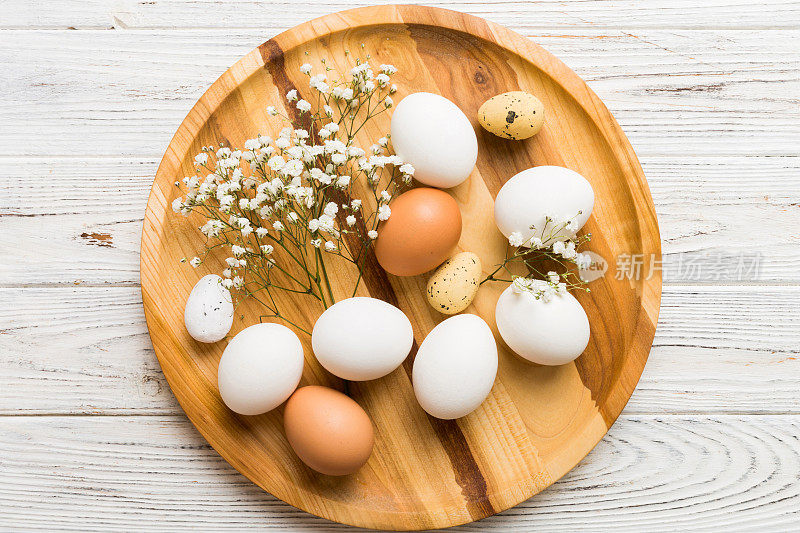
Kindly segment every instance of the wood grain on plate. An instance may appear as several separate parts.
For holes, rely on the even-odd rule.
[[[420,89],[438,92],[458,103],[470,117],[487,97],[512,89],[530,90],[540,96],[549,112],[545,128],[533,141],[513,144],[480,133],[480,158],[470,181],[452,190],[466,220],[460,247],[478,253],[487,267],[500,261],[506,242],[492,226],[492,199],[506,178],[532,165],[561,164],[579,171],[592,182],[598,200],[587,230],[593,233],[592,248],[606,258],[629,252],[660,256],[658,229],[648,188],[631,147],[603,104],[574,73],[539,47],[506,29],[474,17],[431,8],[386,5],[322,17],[275,37],[232,66],[204,95],[179,128],[162,161],[150,196],[142,234],[141,275],[145,313],[155,350],[171,388],[194,425],[229,463],[272,494],[302,509],[339,522],[377,528],[418,529],[453,525],[479,519],[515,505],[546,487],[572,468],[602,437],[624,407],[643,368],[655,330],[661,290],[660,272],[649,279],[621,281],[608,277],[593,284],[593,293],[580,297],[593,325],[591,345],[577,363],[555,368],[529,366],[503,348],[496,386],[479,410],[455,422],[430,419],[415,402],[406,365],[381,380],[350,385],[350,392],[372,416],[377,435],[375,452],[366,466],[353,476],[332,478],[312,473],[293,455],[282,434],[280,410],[257,417],[240,417],[225,409],[216,390],[216,369],[222,346],[200,346],[189,339],[182,325],[182,305],[193,284],[206,270],[195,271],[178,262],[203,247],[193,219],[189,223],[174,216],[168,206],[178,192],[172,183],[192,171],[191,159],[201,146],[223,140],[237,146],[260,131],[274,134],[279,125],[264,112],[267,104],[279,105],[288,90],[308,91],[298,65],[324,57],[342,69],[352,65],[353,58],[344,54],[365,44],[375,63],[392,63],[399,67],[397,100]],[[393,278],[376,267],[367,274],[362,292],[398,304],[413,320],[417,345],[440,319],[424,302],[424,278]],[[501,285],[483,288],[470,310],[493,324],[493,310]],[[316,364],[306,337],[306,367],[303,382],[343,386]],[[313,305],[289,300],[292,321],[309,326],[322,310]],[[256,321],[263,312],[250,301],[238,307],[233,333]],[[388,129],[388,116],[380,124],[367,127],[362,142]],[[333,276],[343,284],[356,274],[334,266]]]

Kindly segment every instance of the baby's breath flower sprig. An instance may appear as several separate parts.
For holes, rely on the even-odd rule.
[[[580,247],[591,240],[591,234],[576,235],[577,219],[581,214],[580,210],[573,218],[561,218],[562,222],[558,222],[556,217],[546,216],[541,231],[531,225],[531,236],[526,238],[519,232],[513,232],[508,236],[509,246],[504,261],[480,283],[502,281],[511,283],[515,292],[529,291],[538,299],[542,298],[547,302],[555,295],[571,290],[581,290],[590,292],[586,282],[581,277],[578,271],[590,267],[592,259],[590,255],[579,251]]]
[[[224,251],[223,285],[260,302],[269,311],[265,316],[288,320],[279,307],[274,290],[308,295],[328,307],[335,301],[326,263],[335,256],[358,267],[359,275],[351,294],[356,295],[370,247],[378,236],[378,224],[391,216],[390,200],[410,185],[415,168],[389,152],[389,134],[363,148],[355,140],[366,124],[393,106],[392,96],[397,88],[390,81],[396,67],[384,64],[373,70],[368,56],[355,59],[355,65],[348,73],[337,73],[321,58],[322,72],[316,73],[309,62],[299,67],[309,80],[309,97],[292,88],[285,94],[286,104],[267,106],[266,115],[283,120],[286,125],[274,139],[263,134],[246,141],[241,149],[221,145],[204,147],[194,158],[196,173],[177,184],[185,195],[174,200],[172,208],[183,215],[199,214],[206,220],[199,228],[206,238],[206,249],[188,262],[196,268],[213,252]],[[357,198],[358,191],[367,191],[367,198]]]

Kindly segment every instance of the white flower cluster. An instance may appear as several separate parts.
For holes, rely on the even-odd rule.
[[[536,299],[542,299],[546,302],[551,301],[556,295],[562,295],[567,293],[567,287],[566,283],[560,282],[560,278],[557,273],[552,271],[548,273],[548,280],[543,280],[518,276],[513,279],[512,286],[512,290],[516,293],[530,292]]]
[[[582,243],[577,241],[575,233],[578,228],[577,219],[581,212],[573,217],[562,217],[563,223],[554,223],[555,217],[545,216],[545,225],[541,232],[537,232],[534,227],[529,228],[534,231],[534,235],[526,240],[521,232],[513,232],[508,236],[509,245],[519,248],[524,247],[533,250],[542,251],[564,259],[574,264],[580,269],[588,268],[591,263],[591,255],[577,252],[577,247]]]
[[[571,217],[567,216],[559,217],[545,214],[543,227],[539,230],[534,226],[530,226],[531,236],[526,239],[521,232],[513,232],[509,237],[509,242],[511,246],[518,247],[524,246],[535,249],[540,249],[548,247],[557,241],[567,241],[575,238],[576,233],[579,228],[578,219],[583,212],[579,210],[576,215]]]
[[[571,262],[575,263],[579,269],[588,268],[591,263],[591,255],[584,253],[577,252],[577,245],[575,240],[558,240],[547,246],[543,244],[540,238],[536,237],[531,238],[529,243],[525,241],[520,232],[514,232],[509,235],[509,244],[514,247],[519,247],[526,246],[533,250],[544,250]]]
[[[208,251],[220,248],[229,250],[223,275],[226,287],[246,288],[248,296],[262,290],[281,289],[314,295],[327,306],[334,302],[320,251],[342,257],[361,268],[366,249],[378,235],[378,224],[390,218],[390,199],[411,182],[415,169],[396,155],[387,153],[389,138],[382,137],[365,149],[356,144],[356,136],[366,123],[393,105],[390,95],[397,91],[389,77],[397,71],[392,65],[381,65],[376,76],[368,60],[357,60],[349,74],[332,80],[327,77],[332,69],[324,66],[324,73],[314,74],[312,64],[303,64],[299,70],[309,77],[310,97],[303,99],[295,88],[289,91],[282,112],[275,106],[266,107],[267,115],[281,117],[289,124],[274,139],[263,135],[247,140],[242,149],[204,147],[194,158],[196,173],[183,179],[186,195],[173,201],[173,210],[182,214],[199,213],[207,219],[199,229],[209,240]],[[189,262],[196,267],[203,261],[197,256]],[[367,199],[353,198],[367,191]],[[298,266],[306,273],[301,275],[295,273]],[[267,305],[279,317],[279,311]]]
[[[583,286],[587,283],[569,267],[573,265],[579,270],[588,269],[593,261],[588,253],[580,253],[577,248],[590,240],[591,234],[577,236],[579,212],[576,216],[560,218],[565,222],[554,222],[557,218],[547,215],[541,231],[531,225],[532,236],[527,238],[520,232],[513,232],[508,237],[509,245],[515,250],[483,281],[510,281],[515,291],[519,292],[524,290],[533,293],[537,299],[542,298],[548,301],[555,295],[574,289],[589,290]],[[543,262],[548,262],[558,264],[564,271],[560,274],[554,271],[543,273],[538,270]],[[522,264],[529,273],[527,277],[516,276],[509,267],[516,263]],[[498,275],[502,270],[511,275],[511,279]],[[540,276],[537,280],[533,275]]]
[[[533,237],[528,240],[525,239],[521,232],[512,232],[509,236],[508,240],[510,245],[514,247],[519,247],[526,246],[535,249],[540,249],[544,246],[541,238],[537,237]]]

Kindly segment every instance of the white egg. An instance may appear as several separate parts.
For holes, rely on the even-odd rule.
[[[304,360],[302,344],[295,333],[283,325],[271,323],[261,323],[248,327],[237,334],[225,348],[218,367],[218,388],[223,401],[231,410],[244,415],[256,415],[270,411],[285,401],[296,389],[302,374]]]
[[[498,365],[497,345],[489,327],[480,317],[470,314],[462,314],[448,318],[436,326],[427,336],[420,346],[413,366],[412,377],[414,391],[418,401],[424,410],[436,418],[451,419],[463,417],[476,409],[484,400],[491,390],[496,376]]]
[[[460,108],[446,98],[432,93],[420,92],[411,94],[402,99],[395,109],[391,119],[391,135],[393,148],[396,154],[415,167],[414,177],[421,183],[438,188],[448,188],[456,186],[466,180],[475,166],[478,150],[477,137],[470,121]]]
[[[333,374],[346,380],[361,381],[380,378],[396,369],[408,355],[413,343],[413,329],[407,316],[398,308],[384,301],[367,297],[354,297],[337,302],[323,313],[315,323],[312,333],[312,345],[316,358],[324,368]]]
[[[203,277],[195,284],[186,302],[184,315],[185,325],[190,336],[199,342],[212,343],[219,341],[227,335],[233,323],[234,311],[231,295],[228,289],[221,285],[222,277],[211,274]]]
[[[546,242],[568,239],[584,225],[591,214],[594,203],[594,192],[588,181],[578,173],[567,168],[556,166],[539,166],[522,171],[508,180],[499,191],[494,204],[496,225],[507,238],[514,232],[519,232],[525,242],[536,236]],[[575,221],[571,231],[562,226],[571,219]],[[553,221],[545,223],[545,216],[550,216]]]
[[[543,365],[561,365],[572,361],[582,354],[588,344],[590,333],[590,326],[586,313],[578,301],[570,293],[556,294],[548,302],[543,298],[536,299],[532,292],[525,290],[515,291],[512,284],[502,293],[497,303],[495,314],[497,327],[501,336],[511,350],[528,360]]]

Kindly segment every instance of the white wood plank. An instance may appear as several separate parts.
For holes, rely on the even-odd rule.
[[[297,2],[289,0],[252,1],[248,0],[163,0],[146,2],[131,0],[73,0],[54,3],[43,0],[6,0],[4,16],[0,28],[112,28],[117,29],[206,27],[221,28],[258,27],[275,23],[276,19],[289,27],[327,13],[377,3],[348,0],[325,0],[313,2]],[[560,0],[527,1],[487,0],[477,2],[442,0],[411,0],[403,3],[436,6],[477,15],[509,26],[536,27],[566,26],[672,28],[721,27],[797,27],[800,23],[800,7],[796,0],[769,0],[757,3],[743,0],[718,0],[699,2],[693,0],[603,1],[564,2]]]
[[[0,396],[8,399],[0,401],[0,414],[58,412],[89,414],[119,410],[123,412],[160,411],[175,413],[180,409],[166,382],[152,348],[145,323],[140,290],[136,288],[117,287],[105,289],[0,289],[0,298],[6,311],[0,311],[0,361],[6,378],[0,377]]]
[[[250,527],[288,531],[342,531],[348,528],[303,513],[263,492],[224,462],[183,417],[15,417],[0,417],[0,529],[73,529],[84,531],[116,529],[144,531],[242,529]],[[760,530],[790,530],[800,521],[800,444],[800,416],[623,416],[584,461],[551,488],[507,512],[452,531],[600,531],[660,532],[667,523],[681,531]]]
[[[180,413],[179,409],[160,370],[146,330],[139,290],[135,287],[0,289],[0,378],[0,414],[103,413]],[[652,353],[627,412],[636,413],[732,412],[761,413],[787,412],[800,414],[800,312],[795,304],[800,298],[800,287],[665,287],[660,318]]]
[[[0,232],[14,232],[0,237],[0,253],[5,258],[0,265],[0,282],[3,286],[16,285],[65,283],[79,284],[106,283],[138,284],[139,254],[143,212],[142,208],[137,212],[110,212],[91,215],[56,215],[44,217],[22,217],[6,216],[0,217]]]
[[[0,158],[0,252],[7,260],[0,263],[0,285],[70,283],[138,283],[141,222],[157,158]],[[800,224],[797,193],[800,189],[800,157],[714,157],[681,159],[643,156],[642,163],[651,188],[661,227],[666,283],[711,282],[710,270],[693,277],[688,261],[702,261],[707,268],[717,263],[716,254],[732,255],[724,263],[733,263],[738,254],[760,253],[760,271],[756,277],[759,282],[800,282],[800,271],[795,267],[800,259],[795,230]],[[736,282],[733,275],[720,281]]]
[[[800,30],[722,30],[574,30],[524,32],[574,68],[606,102],[628,135],[639,155],[796,155],[800,134],[800,107],[798,103],[800,50],[795,46]],[[61,155],[160,156],[183,117],[211,82],[237,59],[280,29],[277,25],[248,30],[48,31],[7,31],[12,38],[0,39],[0,60],[13,75],[0,95],[0,155]]]
[[[157,161],[178,123],[207,86],[230,64],[269,36],[316,16],[361,4],[350,0],[325,0],[309,2],[229,0],[83,1],[5,0],[0,19],[0,35],[0,59],[6,67],[0,97],[0,287],[0,327],[0,529],[261,529],[333,531],[346,529],[296,510],[265,494],[225,464],[185,420],[161,373],[145,329],[138,286],[138,251],[141,216]],[[657,206],[667,262],[721,252],[755,250],[764,254],[761,282],[797,283],[800,158],[743,156],[798,156],[800,1],[690,0],[540,1],[426,2],[486,17],[532,37],[586,78],[622,124],[643,162]],[[575,531],[582,530],[661,531],[666,523],[681,530],[790,530],[800,524],[800,443],[799,287],[734,287],[666,286],[656,341],[641,382],[620,421],[587,460],[554,487],[513,510],[457,531]],[[116,287],[41,287],[66,283],[124,285]],[[150,416],[48,416],[52,414],[145,414]],[[65,29],[70,27],[117,31],[28,31],[37,28]],[[668,271],[667,282],[681,281]]]

